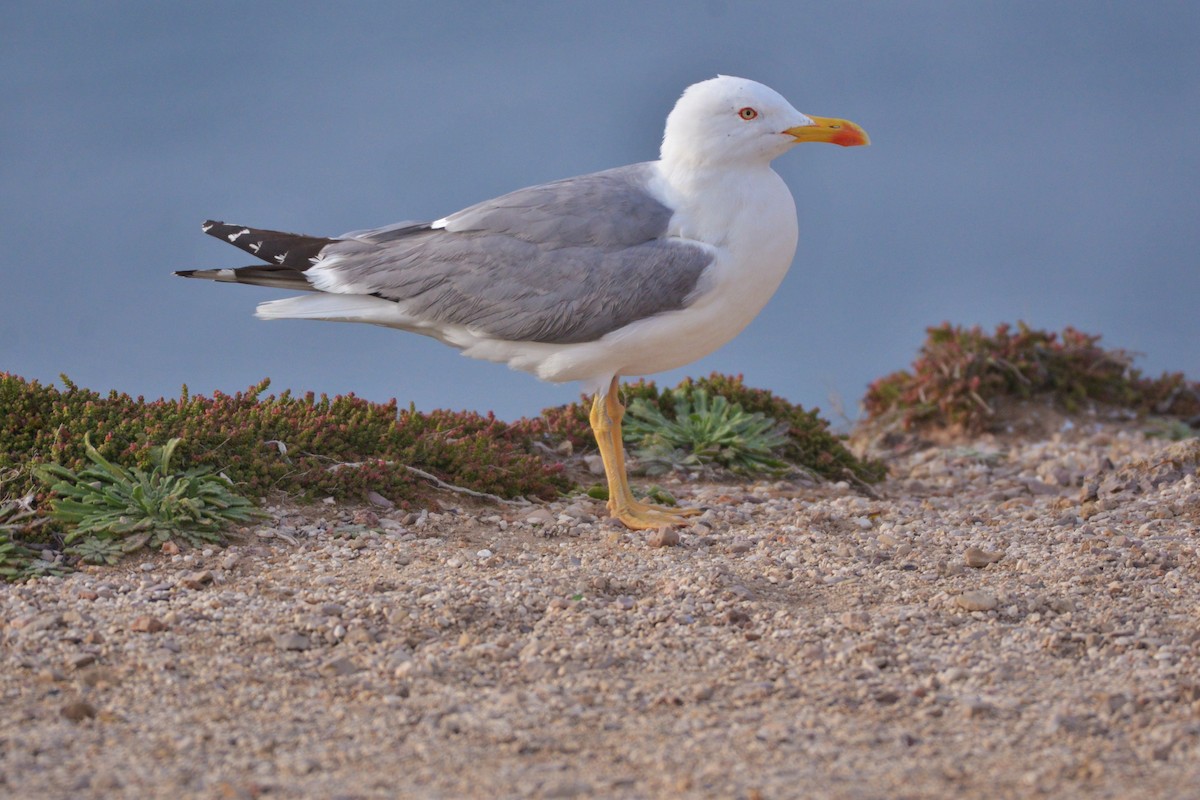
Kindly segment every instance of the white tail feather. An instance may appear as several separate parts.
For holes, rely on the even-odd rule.
[[[261,303],[256,308],[256,316],[261,319],[313,319],[335,321],[369,323],[404,328],[410,328],[413,322],[405,316],[397,303],[368,295],[348,295],[316,294],[288,298]]]
[[[418,319],[406,314],[402,304],[368,295],[323,294],[291,297],[262,303],[256,307],[256,316],[261,319],[306,319],[373,324],[429,336],[458,349],[474,345],[487,338],[474,333],[464,326],[442,324],[435,321]],[[504,361],[509,359],[507,355],[497,357],[486,353],[482,358]]]

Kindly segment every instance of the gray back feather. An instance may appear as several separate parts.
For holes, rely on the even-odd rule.
[[[651,165],[643,163],[557,181],[519,190],[468,208],[446,217],[446,230],[454,232],[481,231],[507,234],[524,241],[546,244],[612,246],[635,245],[663,236],[673,212],[648,193],[644,187],[650,176]]]
[[[644,190],[650,165],[640,164],[523,189],[447,216],[445,228],[433,229],[426,224],[406,223],[360,233],[326,247],[321,256],[340,256],[334,268],[348,282],[384,298],[402,302],[407,313],[424,320],[469,326],[501,339],[563,344],[591,341],[639,319],[682,308],[714,256],[704,246],[664,237],[672,211]]]

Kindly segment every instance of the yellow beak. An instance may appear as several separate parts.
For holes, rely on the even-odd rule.
[[[869,137],[861,127],[848,120],[810,116],[815,124],[795,127],[787,129],[784,133],[791,136],[798,142],[823,142],[836,144],[842,146],[864,146],[870,143]]]

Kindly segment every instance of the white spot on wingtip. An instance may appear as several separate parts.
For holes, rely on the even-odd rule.
[[[278,264],[282,264],[285,262],[288,252],[284,252],[283,254],[279,254],[274,257],[274,259]]]
[[[437,220],[430,223],[430,229],[442,229],[446,227],[447,223],[447,218],[442,218]]]
[[[254,253],[257,253],[263,244],[260,240],[260,242],[253,243],[249,245],[249,249]]]
[[[209,231],[214,227],[214,223],[206,223],[202,225],[202,231],[207,233]]]
[[[229,234],[227,237],[230,242],[234,242],[241,236],[250,232],[248,228],[243,228],[243,229],[233,234]]]
[[[235,270],[226,268],[217,270],[216,279],[219,280],[231,280],[236,278]]]

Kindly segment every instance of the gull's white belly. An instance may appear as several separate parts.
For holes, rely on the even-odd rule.
[[[730,269],[728,276],[694,304],[685,309],[666,313],[634,323],[610,334],[596,345],[604,351],[600,360],[617,374],[629,376],[647,375],[684,366],[713,352],[736,337],[759,313],[777,289],[790,264],[789,260],[769,265],[758,264],[752,275],[737,275],[740,270]],[[578,367],[587,367],[580,362],[569,379],[581,379]],[[596,364],[588,375],[595,374]]]

